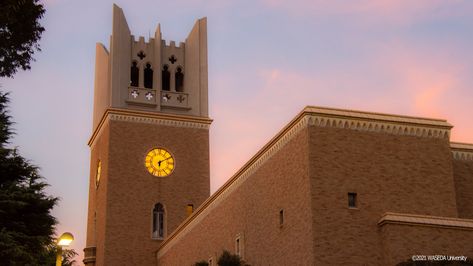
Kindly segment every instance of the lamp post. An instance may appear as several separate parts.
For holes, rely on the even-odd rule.
[[[62,248],[65,247],[69,246],[70,244],[74,239],[73,235],[71,233],[67,232],[65,232],[58,238],[57,243],[56,263],[56,266],[61,266],[62,264]]]

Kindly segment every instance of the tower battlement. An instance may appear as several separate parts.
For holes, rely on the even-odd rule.
[[[209,141],[209,126],[212,121],[208,117],[207,48],[206,18],[198,19],[185,40],[177,45],[175,41],[166,42],[162,37],[159,23],[153,37],[146,39],[142,36],[135,37],[130,31],[122,9],[113,5],[113,27],[108,50],[104,44],[98,43],[96,47],[96,61],[94,93],[93,133],[89,142],[90,150],[89,202],[87,226],[87,239],[83,262],[88,266],[121,265],[156,265],[155,252],[166,237],[210,196]]]
[[[206,18],[198,19],[184,42],[169,41],[163,40],[159,23],[153,36],[146,41],[143,36],[136,37],[131,33],[122,9],[114,4],[113,9],[113,27],[108,51],[103,44],[97,44],[96,51],[95,94],[93,128],[95,129],[103,115],[108,108],[134,109],[143,111],[208,117],[207,44],[207,33]]]

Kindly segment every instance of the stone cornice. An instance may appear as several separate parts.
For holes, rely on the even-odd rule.
[[[314,126],[327,127],[343,128],[361,131],[367,131],[376,132],[399,135],[405,135],[422,137],[445,138],[449,138],[452,125],[445,120],[406,116],[385,114],[350,110],[346,110],[331,108],[308,106],[301,112],[310,115],[309,124]]]
[[[288,124],[262,148],[222,186],[213,194],[189,217],[173,232],[164,240],[157,252],[157,257],[159,258],[164,255],[167,251],[202,220],[221,202],[226,198],[248,178],[252,174],[287,143],[298,133],[309,126],[345,128],[350,130],[369,131],[383,133],[424,137],[445,138],[449,138],[451,125],[444,120],[392,115],[318,107],[309,106],[305,108]]]
[[[101,130],[110,120],[115,121],[123,121],[141,123],[145,123],[169,126],[180,127],[204,129],[209,129],[212,120],[208,118],[190,116],[161,113],[157,113],[133,110],[128,110],[112,108],[108,108],[104,113],[98,125],[95,129],[88,143],[89,146],[92,146],[97,136],[101,134]]]
[[[473,219],[465,219],[446,217],[419,215],[399,213],[387,212],[381,218],[378,222],[378,226],[383,226],[387,224],[397,224],[406,225],[423,226],[438,227],[455,229],[468,230],[473,230]]]
[[[473,144],[454,142],[450,142],[450,146],[452,150],[452,155],[455,160],[472,160],[473,162]]]

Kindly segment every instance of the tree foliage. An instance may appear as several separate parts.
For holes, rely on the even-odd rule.
[[[236,254],[232,254],[228,251],[227,250],[223,250],[223,251],[219,258],[218,257],[217,265],[222,266],[251,266],[248,264],[237,255]],[[207,261],[203,260],[201,261],[197,262],[193,265],[196,266],[208,266],[209,264]]]
[[[53,237],[56,220],[50,212],[59,199],[47,195],[44,190],[47,185],[39,174],[36,166],[30,164],[26,159],[19,155],[16,148],[7,148],[8,142],[12,134],[10,118],[6,109],[8,98],[7,94],[0,92],[0,259],[1,265],[47,265],[49,249],[54,243]]]
[[[47,249],[47,254],[44,258],[40,265],[52,265],[50,266],[56,265],[56,259],[57,249],[56,245],[49,245]],[[62,254],[62,266],[73,266],[76,261],[74,259],[78,254],[72,249],[63,249]]]
[[[34,60],[32,56],[36,49],[40,51],[39,41],[44,28],[40,25],[39,21],[45,12],[43,5],[37,0],[0,0],[0,77],[11,77],[17,72],[18,68],[25,70],[30,69],[30,62]]]
[[[202,261],[197,262],[193,265],[196,266],[209,266],[209,263],[206,261],[202,260]]]
[[[218,265],[221,266],[241,266],[246,265],[237,254],[231,254],[229,251],[225,250],[224,250],[222,254],[219,258],[217,262]]]

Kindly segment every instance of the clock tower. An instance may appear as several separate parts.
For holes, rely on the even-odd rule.
[[[210,196],[209,165],[209,127],[212,121],[208,116],[207,41],[206,18],[198,19],[185,41],[177,44],[173,41],[167,43],[162,37],[159,24],[153,37],[147,41],[142,37],[136,38],[131,34],[121,7],[113,6],[113,27],[109,51],[101,44],[96,45],[96,55],[93,124],[93,132],[88,144],[91,150],[87,238],[84,261],[85,265],[156,265],[156,251],[162,241],[200,205]]]

